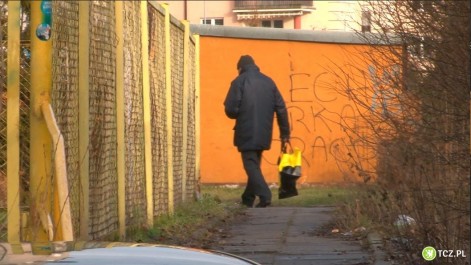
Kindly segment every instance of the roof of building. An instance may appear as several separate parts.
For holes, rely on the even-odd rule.
[[[190,27],[191,32],[203,36],[208,36],[234,38],[255,39],[283,40],[328,43],[353,44],[395,45],[400,43],[397,38],[391,35],[386,36],[383,34],[352,32],[328,31],[303,30],[299,29],[283,29],[275,28],[253,27],[244,27],[224,26],[197,24],[191,24]]]

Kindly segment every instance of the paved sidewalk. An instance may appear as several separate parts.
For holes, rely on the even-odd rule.
[[[369,241],[371,245],[370,250],[362,247],[359,241],[339,236],[322,236],[325,227],[331,220],[334,207],[314,207],[310,208],[298,207],[269,207],[267,208],[253,208],[247,209],[247,215],[244,221],[231,226],[229,231],[230,236],[213,248],[251,259],[263,265],[306,265],[310,264],[321,265],[389,265],[390,263],[385,260],[385,256],[381,249],[381,239],[372,237]],[[7,255],[0,264],[41,264],[46,261],[60,260],[68,256],[68,252],[43,256],[39,255],[31,255],[31,250],[27,251],[28,245],[22,246],[27,253],[20,255]],[[0,248],[0,257],[4,254]]]
[[[316,230],[329,223],[331,219],[333,208],[329,207],[319,207],[307,208],[269,207],[267,208],[251,208],[247,210],[248,217],[245,223],[231,227],[229,232],[231,236],[219,246],[219,250],[225,251],[251,259],[265,265],[306,265],[310,264],[323,265],[362,265],[373,264],[374,254],[363,248],[357,240],[348,241],[344,238],[317,236]]]

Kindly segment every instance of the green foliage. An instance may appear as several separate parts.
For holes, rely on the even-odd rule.
[[[153,227],[149,229],[141,227],[135,227],[128,230],[127,234],[128,236],[127,241],[150,243],[175,244],[176,245],[202,247],[209,243],[212,232],[217,229],[221,222],[225,222],[238,214],[242,208],[230,202],[223,202],[215,196],[208,194],[204,194],[198,201],[183,203],[177,206],[173,214],[163,215],[156,218]]]
[[[184,203],[177,206],[173,214],[161,215],[155,219],[155,224],[151,229],[140,226],[133,227],[128,229],[126,241],[147,243],[176,245],[194,247],[206,248],[215,243],[219,235],[226,224],[230,224],[231,221],[243,212],[244,208],[239,205],[241,195],[244,189],[244,186],[219,186],[207,185],[201,187],[202,195],[200,199],[196,201]],[[355,201],[355,197],[360,188],[352,185],[328,185],[318,185],[314,186],[305,186],[298,189],[300,195],[287,199],[279,200],[277,196],[278,192],[276,188],[272,188],[273,198],[272,203],[274,207],[298,207],[331,206],[345,205],[349,201]],[[361,223],[368,223],[367,219]]]

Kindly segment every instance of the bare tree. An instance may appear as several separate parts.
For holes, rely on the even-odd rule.
[[[368,72],[362,69],[334,69],[343,88],[341,92],[354,102],[372,133],[368,136],[378,155],[377,178],[377,190],[371,192],[379,196],[373,196],[378,207],[370,207],[376,212],[369,212],[371,219],[390,225],[401,215],[410,215],[415,221],[404,235],[404,230],[397,231],[409,239],[405,242],[415,241],[410,251],[417,254],[421,246],[431,245],[438,249],[469,250],[470,230],[470,57],[470,1],[427,1],[403,0],[399,1],[370,1],[362,7],[367,11],[373,33],[358,32],[367,41],[375,45],[371,52],[358,59],[368,62],[369,68]],[[368,84],[353,84],[362,89],[352,89],[352,72],[368,77]],[[455,264],[469,264],[469,254],[468,258],[441,260]],[[413,254],[405,256],[414,260]],[[355,127],[350,131],[355,134]]]

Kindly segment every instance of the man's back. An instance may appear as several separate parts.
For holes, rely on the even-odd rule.
[[[249,207],[253,207],[256,197],[259,196],[259,203],[254,207],[266,207],[270,205],[272,196],[271,192],[265,180],[260,167],[263,151],[269,149],[271,145],[274,113],[276,112],[282,142],[289,140],[289,127],[287,111],[282,97],[275,84],[272,79],[261,73],[259,69],[255,64],[252,57],[248,55],[243,55],[237,64],[237,68],[239,72],[239,76],[233,80],[224,103],[226,115],[232,119],[236,119],[234,138],[234,145],[236,145],[241,153],[243,165],[248,177],[247,185],[242,195],[242,204]]]
[[[231,87],[225,102],[226,110],[226,114],[230,117],[236,119],[234,143],[240,151],[247,150],[265,150],[269,149],[271,145],[273,126],[274,113],[276,112],[277,114],[282,135],[289,135],[289,128],[285,104],[275,84],[271,78],[263,74],[255,64],[245,65],[241,70],[240,75],[232,82]]]

